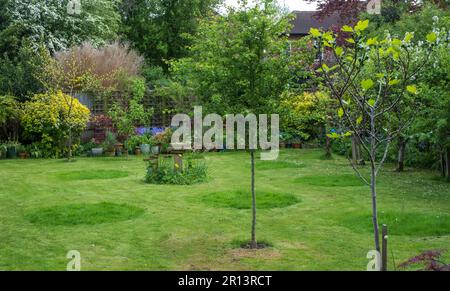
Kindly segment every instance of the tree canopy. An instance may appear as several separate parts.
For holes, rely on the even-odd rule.
[[[186,56],[187,48],[191,43],[189,38],[196,33],[198,27],[199,21],[213,13],[213,9],[221,0],[124,0],[120,8],[123,25],[121,29],[122,36],[127,40],[131,41],[134,47],[147,58],[148,62],[153,65],[161,66],[167,69],[167,61],[179,58]]]

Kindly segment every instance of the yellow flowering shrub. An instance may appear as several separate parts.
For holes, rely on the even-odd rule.
[[[291,93],[284,94],[281,103],[281,119],[283,130],[293,136],[300,139],[305,140],[319,136],[324,133],[326,125],[330,116],[330,108],[333,101],[327,93],[320,91],[314,92],[304,92],[299,94]]]
[[[89,109],[80,103],[77,99],[59,91],[54,93],[37,94],[28,102],[24,103],[23,113],[21,119],[25,135],[33,141],[37,142],[44,156],[51,157],[59,156],[64,152],[67,139],[70,133],[75,137],[79,136],[86,127],[89,120],[90,114]],[[74,149],[78,146],[76,142],[73,143]]]

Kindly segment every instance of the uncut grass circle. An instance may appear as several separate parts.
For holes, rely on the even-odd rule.
[[[123,178],[129,176],[129,173],[125,171],[115,170],[87,170],[85,171],[74,171],[62,173],[57,174],[57,177],[61,180],[71,181],[76,180],[107,180],[112,179]]]
[[[379,213],[379,223],[380,227],[384,224],[388,225],[390,235],[426,236],[441,236],[450,234],[450,215],[431,214],[410,212],[408,213],[384,212],[386,213]],[[349,215],[342,220],[342,224],[346,227],[356,232],[373,232],[372,215],[370,214],[360,214],[358,215]]]
[[[298,184],[302,184],[314,186],[327,187],[356,187],[365,185],[362,180],[359,179],[356,175],[348,174],[342,175],[336,175],[306,176],[295,179],[294,182]]]
[[[32,224],[51,225],[59,226],[64,225],[68,226],[81,225],[92,225],[130,220],[138,217],[144,213],[144,209],[137,207],[124,204],[105,203],[91,204],[72,204],[39,209],[26,215],[26,217]]]
[[[240,209],[251,209],[252,201],[251,195],[250,191],[227,191],[223,192],[218,192],[205,195],[202,197],[202,201],[215,207],[233,208]],[[302,202],[296,195],[271,192],[263,192],[257,191],[256,194],[257,208],[260,209],[283,208]]]

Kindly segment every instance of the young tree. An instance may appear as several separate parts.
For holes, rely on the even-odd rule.
[[[68,135],[67,140],[67,159],[70,163],[72,159],[74,122],[72,122],[74,110],[74,106],[78,104],[78,100],[74,97],[75,93],[79,93],[99,86],[99,81],[90,71],[85,69],[76,57],[74,49],[69,53],[69,57],[64,58],[59,61],[53,58],[48,55],[46,64],[36,76],[47,90],[53,93],[63,91],[66,94],[59,94],[68,109],[61,112],[61,120],[62,126],[67,128]]]
[[[387,157],[389,147],[393,139],[401,133],[410,125],[411,120],[398,120],[394,122],[393,111],[400,110],[409,99],[419,93],[415,81],[418,73],[424,68],[427,58],[435,47],[438,37],[436,32],[429,33],[424,48],[412,44],[413,33],[407,33],[402,40],[388,36],[384,39],[372,38],[367,38],[364,33],[370,23],[366,20],[358,22],[354,27],[344,26],[342,30],[352,34],[346,41],[351,45],[345,48],[337,45],[335,35],[331,32],[323,33],[317,29],[311,29],[311,33],[316,39],[320,54],[325,50],[331,50],[336,58],[336,66],[330,67],[321,61],[321,66],[320,70],[333,96],[339,104],[338,115],[344,128],[344,132],[329,134],[333,138],[339,138],[343,136],[356,136],[360,141],[370,163],[370,178],[366,179],[354,164],[350,162],[358,175],[371,188],[372,206],[372,220],[374,228],[374,240],[376,250],[380,251],[377,199],[377,177]]]
[[[191,57],[182,59],[172,64],[172,71],[188,86],[192,88],[207,111],[225,115],[231,113],[254,114],[276,112],[279,98],[290,78],[288,57],[287,50],[288,46],[287,33],[289,29],[289,16],[281,13],[273,0],[256,1],[254,6],[248,8],[246,1],[240,1],[240,8],[229,7],[225,16],[218,15],[202,22],[190,50]],[[256,212],[257,208],[255,186],[255,152],[251,149],[250,154],[252,167],[251,180],[252,206],[252,227],[250,248],[258,248],[256,236]]]

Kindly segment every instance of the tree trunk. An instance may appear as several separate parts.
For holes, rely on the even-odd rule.
[[[398,140],[398,160],[396,172],[404,172],[404,162],[406,145],[406,141],[401,135]]]
[[[352,158],[353,164],[359,164],[363,165],[364,163],[364,162],[361,157],[361,153],[359,141],[358,137],[354,135],[351,139],[352,147]]]
[[[375,246],[376,250],[380,252],[381,250],[380,246],[379,233],[378,215],[377,208],[377,202],[376,181],[375,168],[376,167],[372,166],[371,186],[372,202],[372,217],[374,229],[374,236]]]
[[[70,128],[69,132],[68,147],[67,161],[70,162],[72,158],[72,150],[73,138],[72,131]]]
[[[371,148],[370,152],[371,170],[371,177],[370,184],[372,199],[372,216],[374,231],[374,237],[375,247],[378,252],[381,252],[379,234],[378,214],[377,203],[377,191],[376,187],[377,179],[376,151],[377,140],[376,139],[376,133],[377,135],[375,116],[376,118],[374,107],[372,107],[370,116],[371,120],[371,129],[370,133],[371,139]]]
[[[357,164],[357,157],[358,159],[357,155],[357,152],[356,147],[357,149],[356,143],[356,139],[355,141],[356,137],[354,136],[352,136],[351,140],[352,156],[352,160],[353,164]]]
[[[448,148],[446,148],[446,172],[445,170],[447,177],[447,178],[450,182],[450,149]]]
[[[446,177],[446,164],[444,152],[441,152],[440,154],[441,170],[441,177]]]
[[[325,158],[329,159],[330,158],[332,157],[331,148],[331,141],[330,136],[329,138],[327,134],[326,136],[325,151]]]
[[[257,247],[256,232],[256,203],[255,182],[255,165],[254,150],[251,150],[251,181],[252,201],[252,224],[251,243],[251,247],[252,249],[256,249]]]

